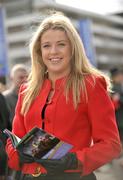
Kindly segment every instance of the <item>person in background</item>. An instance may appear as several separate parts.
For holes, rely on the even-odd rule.
[[[0,83],[0,93],[1,93],[6,90],[6,85],[1,82]]]
[[[115,67],[110,70],[110,71],[112,82],[113,87],[112,89],[113,93],[112,91],[111,96],[115,109],[116,119],[117,123],[120,136],[120,139],[123,146],[123,87],[122,89],[123,81],[123,74],[122,70],[116,67]]]
[[[41,159],[31,158],[19,152],[13,147],[10,138],[7,142],[6,149],[8,156],[8,163],[10,168],[22,171],[23,175],[21,179],[28,180],[34,179],[47,180],[96,180],[96,177],[93,172],[95,170],[106,163],[110,162],[114,158],[118,157],[121,151],[120,141],[118,131],[116,124],[114,108],[109,94],[110,88],[110,81],[108,77],[91,65],[86,55],[81,39],[69,18],[57,12],[51,16],[51,15],[42,21],[32,39],[30,46],[32,63],[30,76],[28,82],[20,88],[18,102],[16,108],[15,116],[13,122],[12,132],[16,135],[21,138],[35,126],[39,127],[52,134],[64,141],[73,145],[73,148],[64,156],[60,159]]]
[[[14,65],[10,73],[10,77],[11,85],[9,89],[3,92],[3,94],[6,100],[8,107],[8,108],[10,112],[10,119],[11,125],[14,117],[15,111],[15,109],[18,97],[18,92],[20,87],[22,83],[26,82],[28,75],[28,70],[26,66],[22,64],[18,64]]]
[[[11,70],[10,74],[10,78],[11,84],[10,88],[3,92],[4,98],[5,96],[6,102],[9,110],[10,116],[10,120],[11,128],[12,130],[12,124],[15,113],[15,109],[18,97],[18,92],[20,87],[22,83],[26,82],[28,75],[28,68],[23,64],[16,64],[16,66],[15,64]],[[20,172],[12,171],[9,169],[8,175],[12,177],[14,179],[19,179],[20,175]]]
[[[9,111],[4,97],[0,92],[0,180],[4,180],[6,175],[7,165],[7,155],[5,150],[6,140],[6,139],[3,133],[3,130],[6,128],[10,130],[11,130],[11,126],[9,118],[10,118],[10,116]]]

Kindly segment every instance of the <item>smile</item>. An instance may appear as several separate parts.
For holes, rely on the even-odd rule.
[[[50,61],[54,63],[58,63],[63,59],[61,58],[51,58]]]

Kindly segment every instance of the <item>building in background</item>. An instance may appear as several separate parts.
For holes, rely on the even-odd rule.
[[[20,0],[22,1],[14,0],[4,0],[2,3],[6,10],[6,20],[5,24],[7,29],[7,38],[9,50],[9,67],[11,68],[14,64],[19,63],[23,63],[30,64],[30,60],[28,44],[33,32],[37,25],[42,19],[45,16],[52,10],[56,10],[64,12],[66,15],[72,19],[73,23],[81,34],[83,34],[82,30],[82,26],[81,22],[85,21],[90,23],[84,26],[84,33],[85,39],[86,47],[91,49],[91,55],[92,61],[98,68],[103,70],[107,70],[114,66],[123,66],[123,17],[111,16],[110,15],[106,16],[97,14],[67,6],[56,3],[54,0]],[[87,45],[88,42],[90,42],[89,47]],[[90,52],[87,48],[86,50]]]
[[[108,15],[106,14],[117,12],[115,11],[120,11],[123,7],[123,0],[107,0],[109,1],[105,0],[101,1],[97,0],[80,0],[82,1],[78,0],[54,0],[57,2],[61,4],[63,4],[74,7],[79,8],[83,10],[86,10],[90,12],[95,12],[99,14]]]
[[[5,20],[5,14],[4,9],[1,5],[0,8],[0,93],[3,89],[4,91],[4,89],[6,82],[6,77],[8,74],[8,48],[6,40],[6,35]]]

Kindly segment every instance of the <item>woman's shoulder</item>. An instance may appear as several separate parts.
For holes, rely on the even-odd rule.
[[[105,77],[100,75],[85,75],[84,78],[86,87],[88,90],[92,90],[96,88],[94,87],[102,87],[106,89],[107,89],[107,83]]]
[[[23,93],[25,90],[26,92],[26,90],[28,86],[28,85],[29,84],[25,83],[21,85],[19,91],[19,93]]]

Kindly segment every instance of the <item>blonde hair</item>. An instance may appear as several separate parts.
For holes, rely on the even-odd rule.
[[[90,64],[85,52],[81,39],[75,28],[69,19],[65,16],[62,14],[56,13],[44,19],[38,28],[32,39],[30,44],[30,48],[32,64],[31,75],[30,73],[29,79],[28,86],[25,92],[24,91],[25,95],[24,97],[22,106],[21,113],[24,114],[28,111],[31,104],[35,98],[38,94],[41,87],[44,81],[45,77],[46,67],[43,62],[41,53],[40,42],[41,37],[43,33],[50,29],[54,29],[61,30],[65,31],[66,35],[67,35],[71,45],[72,49],[72,59],[71,61],[72,65],[72,69],[66,84],[65,92],[66,96],[66,99],[68,99],[68,94],[71,88],[72,88],[74,106],[76,107],[80,100],[80,89],[83,88],[86,95],[86,89],[84,81],[84,76],[88,74],[90,74],[98,76],[103,76],[106,80],[108,86],[109,88],[110,84],[108,77],[106,76],[101,72],[95,68]]]

